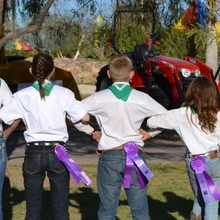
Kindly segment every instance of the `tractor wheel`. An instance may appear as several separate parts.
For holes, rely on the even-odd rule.
[[[102,68],[101,69],[98,74],[96,84],[96,91],[100,91],[106,89],[110,86],[111,86],[113,82],[112,83],[112,79],[108,78],[107,72],[109,68],[109,66],[107,65]]]
[[[144,90],[145,94],[146,93],[150,96],[156,101],[161,104],[161,105],[167,109],[169,109],[170,103],[170,101],[165,92],[160,88],[156,85],[153,86]]]

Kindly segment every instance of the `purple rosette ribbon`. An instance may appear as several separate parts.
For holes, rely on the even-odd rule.
[[[54,151],[58,159],[59,160],[64,163],[64,164],[77,184],[79,184],[81,179],[86,186],[87,186],[92,183],[90,179],[77,163],[72,159],[69,157],[67,151],[65,147],[61,145],[56,145],[55,149]]]
[[[123,187],[126,188],[130,188],[131,181],[132,175],[132,171],[135,166],[135,168],[136,172],[140,186],[141,188],[145,188],[149,180],[152,178],[153,174],[142,159],[138,156],[138,145],[134,142],[128,142],[124,144],[124,149],[127,154],[126,155],[126,165],[123,183]]]
[[[220,194],[213,180],[212,179],[205,170],[206,168],[206,161],[204,157],[200,156],[197,156],[192,159],[190,164],[196,175],[203,198],[204,202],[206,203],[211,202],[211,196],[212,195],[215,200],[220,200]],[[211,195],[209,194],[211,193]]]

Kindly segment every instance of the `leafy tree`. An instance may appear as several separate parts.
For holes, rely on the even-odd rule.
[[[183,57],[184,56],[188,54],[187,45],[187,38],[183,31],[176,29],[173,28],[173,27],[169,27],[164,30],[161,30],[160,34],[161,38],[161,42],[159,46],[158,45],[158,50],[160,50],[161,51],[163,55],[165,55],[173,57],[177,57],[182,59]]]
[[[188,25],[185,33],[187,36],[188,41],[187,45],[188,49],[188,54],[194,57],[198,57],[206,62],[206,64],[213,68],[214,72],[217,67],[218,61],[218,55],[217,34],[216,27],[218,14],[217,13],[219,10],[218,0],[208,0],[204,1],[200,0],[199,2],[203,4],[203,9],[207,11],[206,19],[204,24],[199,23],[195,18],[196,16],[191,14],[191,22],[186,25]],[[165,0],[161,2],[158,10],[159,12],[160,18],[163,22],[164,27],[170,26],[176,23],[183,15],[188,7],[190,7],[194,1],[192,0],[188,1],[180,0],[174,0],[170,1]]]
[[[28,33],[35,33],[40,31],[42,27],[45,17],[49,15],[49,10],[53,3],[54,5],[54,0],[16,0],[18,1],[12,0],[0,0],[0,56],[0,63],[2,63],[6,62],[4,55],[5,55],[3,46],[8,42],[21,36]],[[13,31],[8,33],[5,36],[4,28],[4,24],[7,20],[9,11],[13,12],[12,13],[12,20],[16,20],[16,11],[20,12],[22,18],[27,18],[27,17],[31,18],[30,22],[27,26]],[[95,8],[95,2],[92,0],[88,2],[84,0],[76,0],[75,2],[79,3],[82,7],[87,7],[94,12]],[[68,1],[71,2],[71,0]]]
[[[0,47],[1,49],[4,45],[4,44],[11,40],[20,36],[27,33],[33,33],[39,31],[41,28],[45,17],[48,13],[49,10],[51,6],[54,2],[54,0],[50,0],[44,1],[45,0],[39,1],[23,1],[23,0],[20,2],[25,3],[23,13],[27,15],[34,15],[33,17],[33,21],[32,25],[16,30],[7,34],[3,37],[1,38],[0,43]],[[11,1],[4,0],[0,0],[0,25],[2,32],[4,29],[4,25],[8,10],[8,4],[12,3],[11,2]],[[30,5],[31,6],[33,7],[31,9]],[[45,3],[44,5],[42,4]]]

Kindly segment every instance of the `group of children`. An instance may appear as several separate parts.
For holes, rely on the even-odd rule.
[[[215,183],[216,187],[220,190],[220,167],[219,154],[220,120],[217,89],[206,77],[198,77],[190,85],[187,91],[185,104],[181,108],[168,111],[148,95],[132,88],[129,83],[134,75],[131,59],[123,55],[114,56],[110,59],[108,75],[115,82],[108,89],[97,92],[81,101],[75,99],[74,93],[63,87],[52,84],[50,80],[54,73],[54,65],[52,57],[45,53],[40,53],[34,57],[30,72],[35,80],[33,85],[14,94],[0,111],[0,117],[5,124],[12,125],[8,129],[10,134],[14,128],[13,124],[20,120],[24,122],[26,129],[24,136],[26,143],[26,147],[23,171],[26,205],[26,220],[41,220],[43,183],[47,172],[50,182],[52,199],[53,219],[58,220],[69,220],[68,204],[69,186],[69,174],[66,168],[56,157],[53,146],[57,144],[65,145],[68,139],[68,135],[66,123],[66,116],[72,123],[77,123],[76,127],[89,134],[93,133],[93,129],[85,123],[89,121],[89,113],[95,117],[101,130],[101,138],[94,137],[98,142],[98,150],[100,154],[97,172],[97,184],[100,201],[98,213],[98,220],[111,220],[116,219],[121,187],[125,184],[125,174],[128,170],[128,154],[140,161],[144,162],[146,168],[146,159],[142,149],[144,145],[144,140],[162,132],[159,128],[176,130],[186,145],[186,163],[190,181],[195,197],[193,209],[190,215],[191,220],[213,220],[218,220],[218,200],[212,199],[208,202],[204,201],[196,176],[196,172],[192,165],[198,163],[195,160],[201,157],[204,161],[206,171]],[[150,220],[147,196],[147,184],[140,186],[140,176],[134,166],[130,173],[130,179],[129,186],[125,189],[133,220]],[[143,135],[140,128],[145,118],[150,118],[147,122],[148,127],[155,130]],[[0,143],[5,141],[0,138]],[[5,144],[1,145],[5,148]]]

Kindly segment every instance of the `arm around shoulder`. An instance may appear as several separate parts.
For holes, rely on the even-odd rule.
[[[147,120],[147,126],[152,129],[156,129],[159,130],[156,128],[170,129],[168,130],[175,129],[181,123],[182,117],[181,108],[179,109],[170,110],[163,114],[159,114],[151,117]]]

